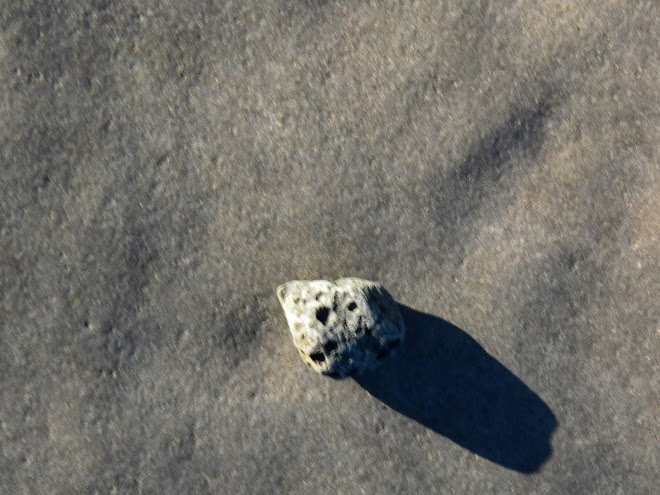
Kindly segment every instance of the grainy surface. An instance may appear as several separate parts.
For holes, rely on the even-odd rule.
[[[4,0],[0,16],[0,493],[184,493],[395,494],[399,493],[652,494],[660,484],[660,199],[659,3],[654,1],[495,2],[431,1],[82,1]],[[404,352],[417,374],[399,365],[362,380],[333,381],[309,371],[298,358],[274,291],[285,280],[345,277],[379,280],[402,305],[411,340]]]

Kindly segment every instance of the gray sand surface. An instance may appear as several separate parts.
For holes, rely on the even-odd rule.
[[[147,0],[3,0],[0,10],[0,494],[21,494],[655,494],[660,483],[660,6],[657,1],[517,1]],[[353,276],[382,282],[400,304],[411,339],[383,368],[354,380],[335,381],[307,370],[293,345],[274,288],[289,280]]]

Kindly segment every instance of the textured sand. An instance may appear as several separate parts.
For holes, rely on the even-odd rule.
[[[419,1],[70,1],[4,0],[0,16],[0,493],[317,494],[653,494],[660,484],[660,5],[654,1],[497,2]],[[345,276],[381,281],[400,303],[412,337],[391,365],[358,380],[332,381],[306,369],[292,343],[274,288],[289,280]]]

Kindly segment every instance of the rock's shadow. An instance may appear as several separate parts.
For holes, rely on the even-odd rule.
[[[397,353],[376,370],[355,378],[361,386],[388,406],[479,455],[505,467],[524,473],[534,473],[551,455],[551,436],[558,423],[553,413],[540,397],[486,351],[464,331],[442,319],[399,305],[407,330],[407,338]]]

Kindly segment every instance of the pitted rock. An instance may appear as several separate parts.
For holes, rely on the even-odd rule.
[[[315,371],[334,378],[343,378],[361,373],[377,366],[397,347],[403,342],[405,331],[404,323],[397,305],[391,296],[381,284],[356,278],[342,278],[333,282],[322,280],[288,282],[278,287],[277,294],[285,313],[294,342],[304,362]]]

